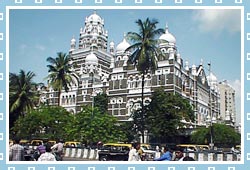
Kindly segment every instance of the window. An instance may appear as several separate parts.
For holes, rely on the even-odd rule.
[[[161,83],[161,75],[158,75],[157,78],[157,85],[160,85]]]

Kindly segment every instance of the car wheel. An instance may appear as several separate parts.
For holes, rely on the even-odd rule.
[[[102,156],[100,159],[100,161],[108,161],[107,158],[107,156]]]

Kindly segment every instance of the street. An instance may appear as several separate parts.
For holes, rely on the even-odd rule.
[[[97,160],[89,159],[77,158],[65,157],[64,156],[63,161],[99,161]]]

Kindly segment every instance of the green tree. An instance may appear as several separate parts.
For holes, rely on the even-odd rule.
[[[235,130],[231,127],[224,124],[213,124],[212,127],[213,143],[214,141],[215,146],[224,147],[231,147],[237,144],[240,144],[241,142],[241,138],[239,133],[235,132]],[[193,143],[202,144],[209,144],[210,142],[211,133],[210,132],[210,127],[206,128],[207,127],[204,127],[200,128],[195,132],[191,135],[191,139]]]
[[[143,116],[144,112],[144,105],[143,101],[144,95],[144,84],[145,76],[151,69],[152,73],[157,67],[157,56],[161,55],[161,52],[157,45],[158,45],[158,39],[156,39],[160,34],[164,33],[164,30],[160,28],[157,28],[158,21],[155,19],[150,20],[148,17],[145,21],[140,20],[139,18],[136,22],[139,28],[139,32],[138,33],[134,32],[130,32],[128,33],[128,37],[134,44],[127,48],[126,51],[130,51],[133,50],[132,54],[129,57],[129,61],[135,65],[136,65],[138,71],[142,74],[142,79],[141,104],[142,110],[141,108],[141,113]],[[144,135],[142,132],[143,139],[144,141]]]
[[[148,127],[149,132],[154,136],[160,139],[166,140],[166,139],[175,137],[178,133],[177,127],[181,127],[184,125],[180,122],[183,118],[187,121],[191,120],[192,122],[194,119],[194,113],[192,109],[192,107],[187,100],[181,97],[180,95],[171,93],[166,93],[163,88],[160,88],[155,90],[153,94],[152,99],[149,105],[148,106],[148,110],[146,116],[146,123]]]
[[[11,130],[15,132],[16,136],[18,136],[22,138],[26,138],[39,137],[53,139],[68,139],[68,135],[67,135],[69,127],[71,127],[72,121],[73,123],[74,116],[63,108],[62,107],[54,106],[44,106],[40,108],[29,112],[24,116],[19,118],[16,123],[14,127]]]
[[[87,142],[88,143],[96,142],[100,141],[105,142],[116,142],[125,140],[125,136],[123,132],[119,129],[121,128],[116,118],[106,113],[101,113],[98,108],[94,108],[94,114],[92,114],[92,108],[89,106],[84,106],[82,110],[82,111],[75,115],[74,129],[72,129],[72,133],[71,133],[74,138],[75,139]]]
[[[133,121],[129,121],[127,122],[119,122],[121,129],[122,130],[124,135],[125,135],[125,140],[122,142],[131,143],[135,141],[138,141],[139,135],[138,137],[137,131],[137,127],[136,129],[135,125]]]
[[[106,93],[101,93],[103,94],[96,94],[98,95],[94,97],[94,107],[100,108],[98,109],[102,112],[107,112],[108,108],[108,98]]]
[[[71,67],[69,55],[66,55],[68,54],[62,52],[58,52],[56,58],[49,57],[48,56],[47,61],[51,64],[47,65],[49,74],[47,78],[49,81],[49,85],[52,86],[53,89],[58,91],[58,107],[60,104],[60,97],[61,91],[64,89],[67,93],[74,79],[73,76],[74,78],[72,71],[71,72]]]
[[[28,71],[27,74],[24,70],[20,70],[19,74],[11,73],[10,72],[9,79],[9,107],[10,117],[9,121],[10,125],[10,128],[13,127],[14,123],[18,118],[21,115],[23,115],[32,109],[37,103],[39,98],[38,94],[36,90],[36,83],[32,80],[35,76],[34,72]]]

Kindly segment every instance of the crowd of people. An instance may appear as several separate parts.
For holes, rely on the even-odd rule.
[[[184,158],[183,149],[179,147],[173,148],[164,147],[162,151],[161,156],[159,158],[155,158],[154,161],[195,161],[194,158],[193,158],[189,156],[185,156]],[[140,144],[136,143],[134,143],[133,142],[132,147],[129,152],[129,156],[128,161],[141,161],[143,158],[142,152],[140,148]]]
[[[59,142],[52,146],[48,144],[44,143],[46,144],[40,142],[36,149],[37,152],[39,153],[35,159],[35,160],[40,161],[62,161],[63,153],[63,144],[61,140]],[[176,148],[164,147],[161,152],[161,156],[159,158],[155,158],[154,161],[195,161],[192,157],[186,156],[184,158],[183,149],[178,147]],[[13,140],[13,144],[10,146],[9,151],[9,160],[12,161],[25,161],[25,150],[23,146],[19,144],[20,140],[20,139],[17,138]],[[140,161],[144,160],[144,156],[139,143],[133,143],[131,148],[129,152],[128,161]],[[51,150],[56,150],[56,154]]]
[[[59,141],[59,142],[52,146],[48,144],[44,143],[44,144],[40,142],[36,149],[37,153],[35,157],[34,155],[34,159],[38,161],[57,161],[62,160],[63,150],[63,145],[62,141]],[[12,161],[25,161],[25,148],[21,145],[20,144],[20,140],[19,138],[15,138],[13,141],[13,144],[10,146],[9,151],[9,160]],[[55,152],[52,152],[53,149]],[[54,153],[56,152],[56,154]]]

